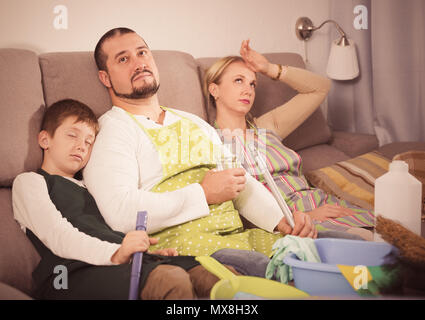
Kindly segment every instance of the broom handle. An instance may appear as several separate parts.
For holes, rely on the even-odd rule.
[[[270,188],[274,197],[278,203],[287,221],[293,229],[295,225],[292,213],[282,196],[274,180],[269,171],[265,162],[261,157],[259,153],[252,144],[248,144],[249,151],[254,158],[263,174],[267,184]]]
[[[138,252],[133,254],[133,258],[131,276],[130,283],[129,296],[129,300],[138,300],[139,296],[138,292],[141,270],[142,266],[143,252]],[[146,227],[147,213],[146,211],[139,211],[137,217],[136,226],[136,230],[141,230],[146,231]]]

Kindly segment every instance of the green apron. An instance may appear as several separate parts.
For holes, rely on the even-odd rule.
[[[195,256],[210,255],[220,249],[229,248],[247,250],[254,250],[268,255],[272,255],[272,244],[282,236],[259,229],[244,230],[238,211],[235,209],[232,201],[227,201],[220,204],[209,205],[210,215],[175,226],[167,228],[150,236],[158,238],[160,242],[156,245],[152,246],[152,250],[172,247],[177,249],[180,255],[190,255]],[[200,183],[203,179],[206,172],[216,167],[216,163],[212,160],[217,158],[218,149],[204,133],[201,128],[192,121],[177,114],[182,120],[177,121],[170,125],[152,129],[145,128],[132,114],[128,113],[130,117],[134,120],[150,139],[157,151],[163,168],[163,178],[149,191],[158,193],[174,191],[194,183]],[[166,110],[175,113],[170,109],[161,107]]]

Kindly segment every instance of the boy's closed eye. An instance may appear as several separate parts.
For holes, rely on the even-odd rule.
[[[66,132],[66,135],[70,137],[75,139],[80,138],[84,139],[85,143],[89,145],[91,145],[93,144],[95,139],[95,135],[93,134],[85,134],[80,130],[76,128],[72,128],[72,129]]]

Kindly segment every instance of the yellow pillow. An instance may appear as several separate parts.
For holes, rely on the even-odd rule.
[[[349,160],[338,162],[331,166],[312,171],[306,174],[306,178],[314,187],[322,189],[327,193],[332,194],[357,206],[370,210],[374,210],[374,187],[375,179],[379,177],[387,172],[391,161],[376,151],[370,152]]]

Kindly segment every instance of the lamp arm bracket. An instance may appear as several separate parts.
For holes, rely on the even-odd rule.
[[[317,27],[314,26],[312,20],[307,17],[300,17],[296,22],[295,28],[296,36],[301,40],[305,41],[309,40],[313,32],[321,28],[327,23],[333,23],[341,37],[339,41],[338,40],[338,45],[345,46],[349,45],[347,38],[345,33],[338,23],[333,20],[328,19],[322,23]]]
[[[329,20],[331,19],[327,20],[322,23],[317,27],[312,27],[314,28],[310,31],[315,31],[319,29],[324,25],[327,23],[333,23],[335,26],[337,30],[342,37],[346,37],[346,35],[342,28],[340,27],[338,23],[333,20]]]

